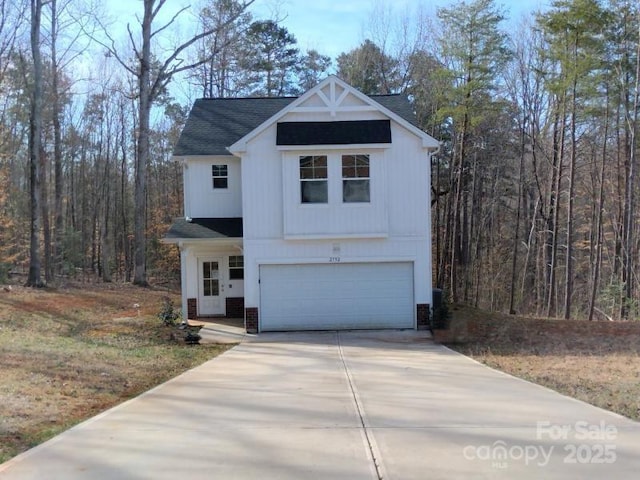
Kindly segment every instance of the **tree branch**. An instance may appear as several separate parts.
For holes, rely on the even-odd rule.
[[[174,23],[178,16],[182,14],[182,13],[190,8],[188,5],[180,10],[172,17],[170,21],[163,26],[159,28],[159,29],[152,32],[151,33],[151,38],[160,33],[166,29]]]
[[[97,43],[107,49],[110,54],[114,56],[114,57],[123,68],[133,75],[137,75],[137,72],[128,65],[119,55],[116,49],[115,44],[115,40],[110,36],[105,27],[100,20],[96,17],[96,21],[103,32],[108,39],[112,45],[108,45],[104,42],[93,35],[93,33],[87,31],[83,24],[81,28],[84,33],[90,38]]]
[[[178,73],[198,67],[209,61],[220,49],[212,51],[210,55],[205,58],[198,61],[181,66],[177,66],[170,68],[171,64],[178,60],[178,56],[186,49],[198,41],[209,36],[218,31],[222,30],[237,20],[255,0],[247,0],[237,14],[231,17],[221,25],[217,25],[195,36],[178,46],[174,51],[164,62],[160,68],[151,89],[153,98],[163,85],[164,86],[170,81],[172,77]]]

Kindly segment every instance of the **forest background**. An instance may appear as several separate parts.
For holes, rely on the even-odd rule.
[[[366,94],[403,93],[412,101],[420,127],[443,143],[432,164],[432,208],[434,284],[444,289],[449,299],[489,309],[552,317],[600,319],[637,319],[639,314],[640,213],[636,213],[639,190],[637,168],[640,65],[640,5],[635,0],[554,0],[544,10],[507,24],[506,10],[493,0],[452,3],[435,11],[374,9],[360,45],[333,58],[316,49],[302,49],[282,21],[287,12],[275,9],[269,18],[258,18],[251,10],[254,0],[207,0],[182,10],[169,0],[141,0],[130,17],[110,20],[103,7],[88,0],[0,0],[0,283],[11,273],[24,273],[28,285],[56,284],[67,278],[141,284],[176,281],[180,273],[177,248],[159,242],[173,219],[182,215],[182,170],[170,155],[195,97],[289,96],[301,94],[332,72]]]

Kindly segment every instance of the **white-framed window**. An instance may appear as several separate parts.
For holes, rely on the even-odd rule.
[[[343,203],[370,203],[370,159],[368,154],[351,154],[349,155],[342,155],[342,183]]]
[[[316,203],[328,203],[328,180],[327,155],[309,155],[299,157],[299,169],[300,181],[301,203],[305,204]]]
[[[228,165],[224,164],[213,164],[212,169],[213,189],[228,189]]]
[[[232,280],[244,279],[244,261],[243,256],[229,256],[229,279]]]

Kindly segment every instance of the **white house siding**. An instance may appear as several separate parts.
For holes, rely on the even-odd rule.
[[[245,255],[245,279],[244,290],[245,306],[260,307],[260,290],[259,277],[260,265],[295,264],[350,263],[413,262],[414,266],[414,300],[416,304],[431,304],[431,271],[430,252],[427,247],[428,237],[400,237],[388,239],[342,240],[297,240],[291,241],[269,240],[259,240],[245,241],[244,247]]]
[[[242,216],[242,185],[240,159],[232,156],[204,156],[200,157],[187,157],[183,168],[184,176],[184,194],[185,216],[193,218],[233,218]],[[212,168],[213,164],[228,164],[228,189],[214,189],[212,179]]]
[[[389,227],[391,235],[409,235],[430,236],[430,188],[431,184],[430,173],[430,161],[429,154],[422,148],[420,140],[406,130],[392,123],[392,131],[393,147],[387,154],[389,160],[387,164],[389,191]]]
[[[243,230],[244,240],[283,238],[282,191],[282,178],[281,153],[275,149],[276,139],[276,125],[268,129],[250,143],[247,153],[243,155],[242,163],[243,205]]]
[[[183,243],[181,249],[181,263],[182,273],[181,277],[182,305],[182,310],[183,318],[188,318],[187,309],[187,298],[199,298],[199,270],[198,259],[215,257],[221,260],[220,268],[221,276],[221,281],[224,282],[224,298],[229,297],[244,297],[245,293],[244,286],[244,280],[230,280],[228,275],[229,263],[229,256],[242,255],[242,251],[239,244],[229,244],[213,245],[202,242],[195,242],[193,243]]]
[[[282,151],[283,175],[283,196],[284,234],[285,238],[316,238],[320,236],[345,237],[358,236],[385,237],[389,236],[389,220],[386,182],[388,175],[389,161],[386,150],[381,148],[331,148],[319,149],[311,151]],[[299,159],[301,155],[327,155],[329,170],[328,175],[329,200],[327,204],[300,204]],[[342,183],[341,154],[368,154],[370,159],[370,203],[342,203]]]
[[[421,139],[392,121],[392,145],[373,149],[340,147],[326,148],[327,152],[359,152],[372,154],[371,205],[300,205],[296,160],[300,154],[323,153],[323,147],[311,151],[275,150],[276,128],[274,124],[248,143],[243,159],[243,200],[245,271],[245,307],[260,308],[260,293],[259,276],[260,265],[295,264],[318,264],[334,262],[352,263],[357,262],[412,262],[414,266],[413,297],[416,304],[432,304],[430,225],[429,221],[430,201],[429,153],[423,148]],[[350,112],[348,116],[340,115],[333,117],[317,114],[286,116],[282,121],[324,120],[329,121],[379,118],[380,114]],[[283,185],[283,174],[287,183]]]
[[[244,246],[245,254],[245,281],[244,285],[245,305],[251,307],[259,307],[260,302],[259,265],[296,264],[406,262],[414,263],[413,296],[416,304],[432,304],[430,251],[428,237],[413,237],[405,236],[385,239],[311,240],[284,241],[280,240],[245,240]]]

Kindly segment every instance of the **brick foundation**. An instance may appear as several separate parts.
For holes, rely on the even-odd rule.
[[[187,315],[188,319],[197,319],[198,317],[197,303],[197,299],[195,298],[188,298],[187,301]]]
[[[257,307],[250,307],[245,309],[245,328],[248,333],[258,333],[258,321],[259,315]]]
[[[417,329],[420,330],[425,330],[430,328],[430,304],[417,304],[416,307]]]
[[[226,317],[231,318],[243,318],[244,314],[244,297],[226,297]]]

